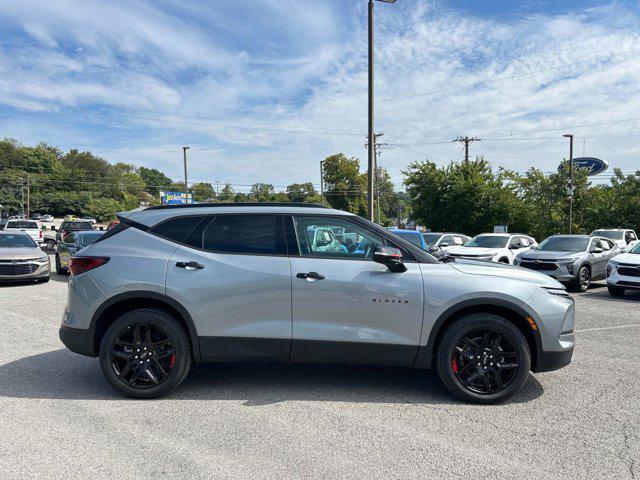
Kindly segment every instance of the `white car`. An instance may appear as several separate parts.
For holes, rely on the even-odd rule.
[[[513,264],[515,258],[519,253],[530,250],[538,245],[534,238],[521,234],[495,233],[487,233],[478,235],[462,246],[453,248],[446,252],[446,258],[488,261],[509,264]]]
[[[36,221],[32,220],[9,220],[6,225],[4,229],[6,231],[19,231],[27,233],[39,246],[42,243],[43,239],[43,232],[40,223]]]
[[[628,251],[612,258],[607,265],[607,284],[609,292],[612,296],[622,296],[627,289],[634,290],[640,290],[640,245],[636,242],[635,246]]]
[[[81,221],[90,222],[92,225],[97,223],[96,219],[92,217],[84,216],[86,217],[81,217],[77,219],[77,221]]]
[[[614,241],[621,249],[623,253],[630,250],[638,243],[638,238],[634,230],[628,229],[600,229],[592,232],[590,236],[599,236],[608,238]]]

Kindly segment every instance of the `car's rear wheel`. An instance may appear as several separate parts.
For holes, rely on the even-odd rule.
[[[161,310],[151,309],[141,309],[126,313],[116,320],[107,330],[100,344],[100,361],[103,374],[116,390],[127,396],[135,398],[156,398],[167,394],[176,388],[185,379],[191,368],[192,358],[190,343],[186,333],[174,317]]]
[[[48,239],[43,242],[43,250],[48,251],[55,251],[56,244],[54,240]]]
[[[505,401],[517,393],[528,378],[531,362],[529,347],[523,335],[512,323],[497,315],[486,313],[473,313],[456,320],[446,331],[437,348],[437,369],[440,377],[447,388],[459,398],[469,402],[491,404]]]
[[[591,272],[588,266],[583,266],[579,268],[579,269],[574,280],[570,285],[572,291],[579,292],[586,292],[590,286],[591,280]]]
[[[608,285],[608,291],[610,295],[616,297],[620,297],[624,296],[625,290],[624,288]]]

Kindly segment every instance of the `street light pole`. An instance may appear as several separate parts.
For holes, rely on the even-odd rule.
[[[564,137],[569,139],[570,142],[569,147],[569,171],[570,175],[569,184],[569,226],[568,231],[571,236],[572,232],[573,206],[574,180],[574,176],[573,153],[573,140],[574,136],[571,134],[565,134]]]
[[[369,0],[368,3],[368,138],[368,173],[367,196],[367,217],[370,221],[374,221],[374,202],[375,164],[374,153],[375,149],[374,134],[374,0]],[[386,3],[395,3],[396,0],[377,0]]]
[[[183,151],[184,169],[184,175],[185,191],[188,195],[189,190],[188,189],[187,168],[187,156],[186,151],[191,147],[187,146],[182,147]]]
[[[323,172],[324,164],[324,160],[320,160],[320,179],[321,201],[324,202],[324,170]]]

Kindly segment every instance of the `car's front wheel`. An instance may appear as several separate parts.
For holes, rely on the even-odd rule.
[[[174,317],[162,310],[150,309],[141,309],[126,313],[109,326],[100,344],[100,362],[103,373],[115,389],[127,396],[135,398],[156,398],[167,394],[177,387],[185,379],[191,368],[192,358],[190,343],[187,334]]]
[[[591,272],[588,266],[585,266],[580,267],[574,280],[570,285],[572,291],[579,292],[586,292],[590,286],[591,280]]]
[[[531,362],[529,347],[523,335],[512,323],[497,315],[486,313],[473,313],[461,317],[448,327],[437,348],[437,369],[440,377],[447,388],[459,398],[469,402],[491,404],[505,401],[517,393],[528,378]]]

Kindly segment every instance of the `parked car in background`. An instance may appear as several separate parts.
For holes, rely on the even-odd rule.
[[[621,249],[622,252],[629,250],[635,246],[638,242],[638,238],[634,230],[628,229],[599,229],[592,232],[590,236],[599,236],[608,238],[616,242]]]
[[[9,220],[5,226],[4,231],[19,231],[27,233],[36,243],[40,244],[43,239],[43,234],[41,225],[37,221],[33,220]]]
[[[93,226],[90,222],[84,221],[78,221],[76,220],[68,221],[64,220],[57,231],[56,240],[59,244],[63,238],[70,233],[74,232],[83,231],[88,231],[93,230]]]
[[[42,220],[42,214],[38,213],[33,213],[31,216],[32,221],[33,220],[40,221]]]
[[[55,251],[56,246],[58,242],[57,239],[57,233],[54,226],[49,229],[45,227],[47,226],[43,226],[43,240],[41,244],[41,248],[45,251]]]
[[[446,232],[430,232],[424,233],[416,230],[400,229],[392,229],[391,232],[411,242],[417,246],[429,252],[437,258],[442,258],[447,251],[457,246],[462,246],[471,239],[467,236],[462,234]]]
[[[102,231],[79,231],[70,233],[63,237],[62,241],[57,245],[55,259],[56,272],[59,274],[67,273],[71,258],[84,248],[92,244],[100,238],[105,233]]]
[[[25,216],[23,215],[13,215],[8,217],[8,220],[24,220],[25,218]]]
[[[536,247],[537,243],[534,238],[523,234],[493,233],[479,234],[462,246],[449,249],[445,255],[447,259],[464,259],[485,261],[512,264],[518,254]]]
[[[624,295],[626,290],[640,290],[640,243],[636,243],[629,251],[613,257],[609,262],[607,268],[607,285],[610,295],[617,297]]]
[[[107,230],[109,230],[111,229],[120,223],[119,220],[113,220],[115,221],[111,221],[108,225]]]
[[[44,214],[42,217],[42,222],[52,222],[54,221],[54,217],[53,216],[48,214]]]
[[[66,215],[63,220],[64,221],[72,221],[77,220],[77,217],[74,215],[69,214],[71,215]]]
[[[24,232],[4,231],[0,233],[0,281],[22,281],[33,280],[37,282],[48,282],[50,275],[50,267],[48,255],[41,250],[31,236]]]
[[[99,356],[104,377],[121,393],[136,398],[153,398],[169,393],[185,380],[194,362],[265,361],[304,363],[363,363],[437,370],[444,384],[455,396],[474,403],[498,403],[514,396],[529,378],[529,371],[555,370],[570,363],[574,346],[574,304],[563,286],[552,278],[532,271],[478,262],[441,263],[419,247],[373,223],[352,214],[309,204],[200,205],[153,207],[120,214],[121,224],[71,258],[68,294],[59,337],[70,350],[89,356]],[[346,239],[359,239],[357,250],[350,249]]]
[[[574,291],[586,291],[593,280],[601,280],[606,278],[606,267],[609,260],[620,253],[621,249],[613,240],[603,237],[593,237],[585,235],[554,235],[541,242],[536,248],[519,254],[513,264],[546,274],[567,285]]]
[[[86,216],[84,216],[77,219],[78,221],[89,222],[92,224],[93,224],[97,223],[96,219],[92,217]]]

